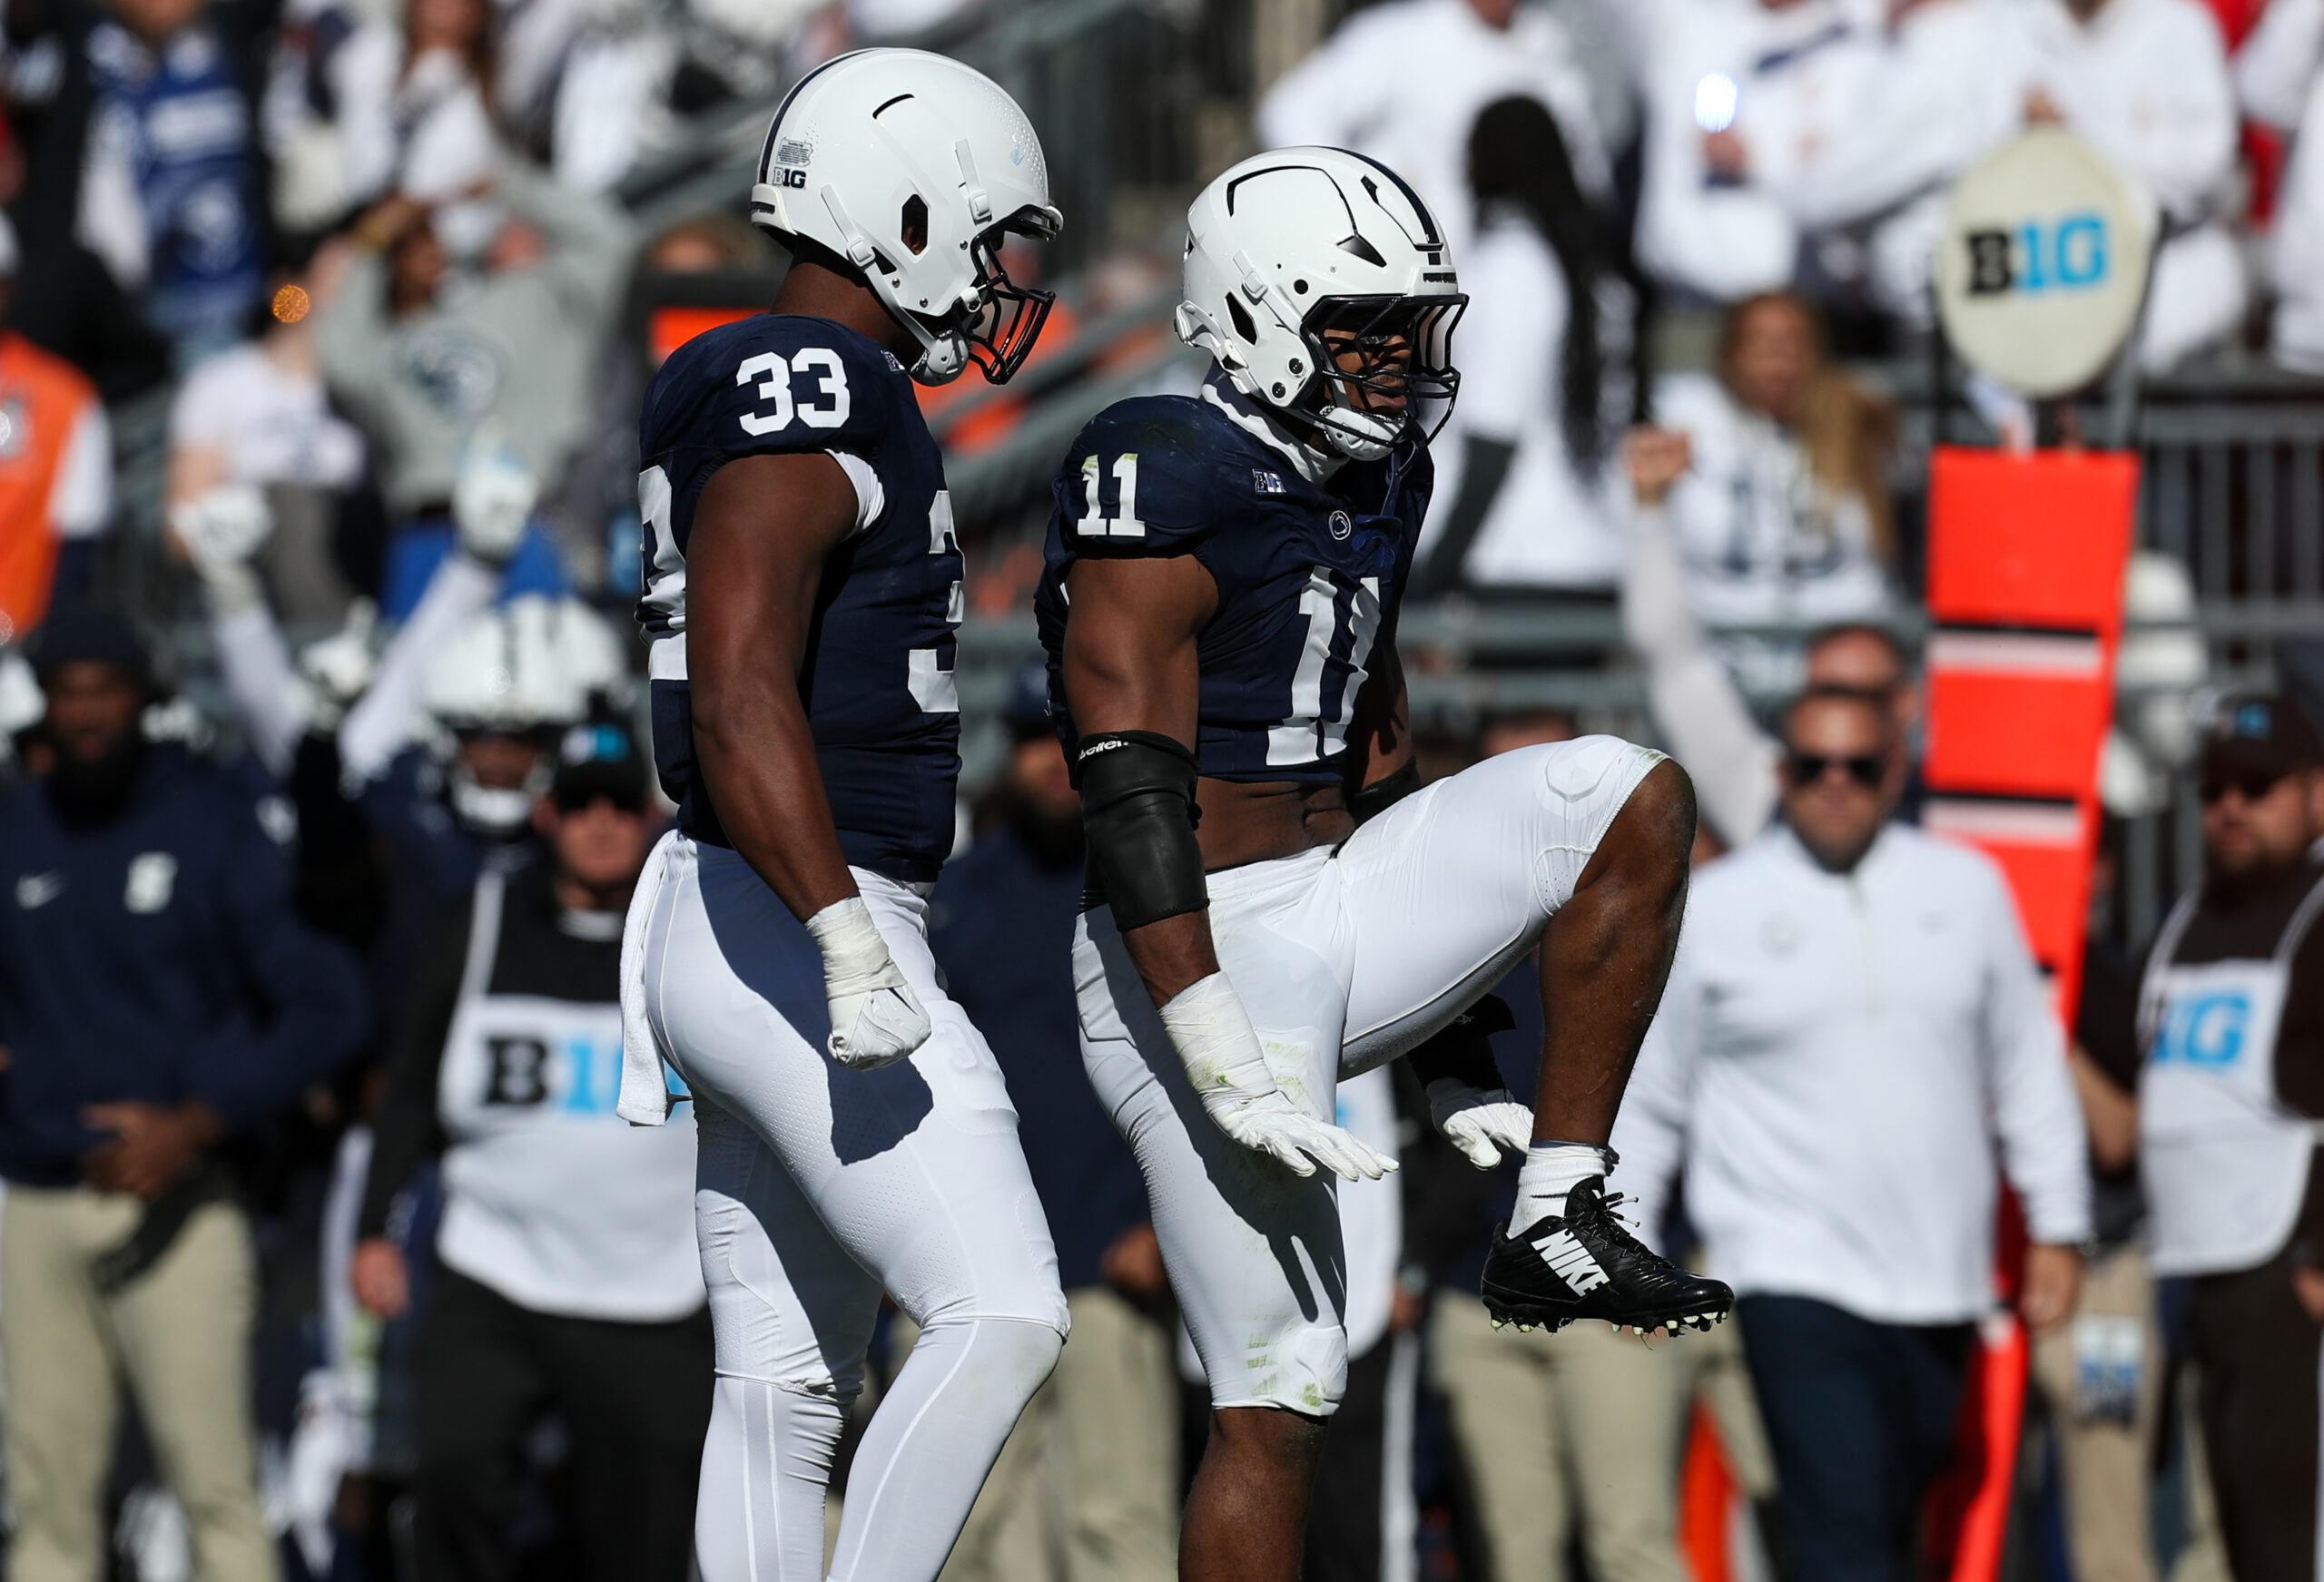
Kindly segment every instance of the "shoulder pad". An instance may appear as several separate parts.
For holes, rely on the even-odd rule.
[[[814,319],[761,314],[711,331],[678,349],[657,376],[648,399],[648,455],[678,445],[695,445],[730,456],[862,447],[876,441],[891,410],[894,380],[906,377],[894,358],[853,331]]]
[[[1201,403],[1182,397],[1149,397],[1117,403],[1088,423],[1066,457],[1056,486],[1059,534],[1066,548],[1078,557],[1169,557],[1191,553],[1221,520],[1226,463],[1218,457],[1216,437],[1206,433]]]

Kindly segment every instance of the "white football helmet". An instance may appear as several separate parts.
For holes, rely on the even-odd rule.
[[[515,788],[481,785],[456,751],[450,752],[447,774],[453,811],[464,824],[487,835],[504,837],[520,831],[554,776],[556,735],[587,717],[593,698],[618,689],[626,677],[620,641],[602,616],[576,599],[522,595],[477,618],[446,642],[428,672],[422,695],[424,708],[454,744],[463,734],[531,737],[543,748],[524,784]]]
[[[1465,303],[1443,235],[1427,207],[1400,177],[1371,159],[1340,150],[1295,146],[1246,159],[1212,182],[1189,208],[1183,301],[1175,319],[1180,338],[1212,356],[1240,392],[1311,424],[1333,447],[1358,460],[1381,457],[1419,418],[1432,435],[1448,415],[1459,384],[1449,353],[1452,329]]]
[[[789,244],[803,238],[853,268],[924,349],[910,371],[921,384],[946,384],[974,360],[990,383],[1004,383],[1024,361],[1046,319],[1054,295],[1009,282],[997,257],[1004,232],[1052,241],[1063,221],[1049,198],[1045,158],[1029,119],[1005,91],[971,68],[936,54],[880,47],[841,55],[810,72],[787,93],[770,124],[752,194],[752,221]]]

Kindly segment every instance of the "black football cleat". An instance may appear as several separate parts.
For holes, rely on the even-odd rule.
[[[1497,1227],[1484,1269],[1482,1294],[1495,1328],[1512,1322],[1522,1331],[1540,1326],[1553,1331],[1579,1320],[1604,1321],[1618,1330],[1707,1331],[1730,1312],[1734,1295],[1727,1284],[1680,1270],[1638,1241],[1612,1213],[1621,1195],[1605,1196],[1603,1176],[1592,1176],[1570,1189],[1564,1215],[1543,1219],[1513,1238]]]

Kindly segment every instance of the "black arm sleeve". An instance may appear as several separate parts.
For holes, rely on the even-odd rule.
[[[446,1041],[457,1007],[470,929],[469,910],[463,906],[456,918],[448,918],[409,995],[402,1028],[388,1064],[386,1090],[374,1122],[374,1143],[357,1230],[359,1239],[384,1235],[391,1204],[424,1158],[441,1151],[444,1142],[438,1109],[438,1083]]]
[[[1423,1089],[1435,1079],[1453,1078],[1487,1093],[1506,1086],[1489,1046],[1492,1035],[1514,1028],[1515,1021],[1508,1005],[1496,995],[1487,995],[1447,1027],[1409,1052],[1406,1058]]]
[[[1166,736],[1147,732],[1107,732],[1082,738],[1072,766],[1074,782],[1080,791],[1088,847],[1108,902],[1122,932],[1208,907],[1201,851],[1195,836],[1196,761],[1188,748]]]

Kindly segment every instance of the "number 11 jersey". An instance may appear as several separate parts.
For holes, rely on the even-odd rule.
[[[1077,741],[1060,682],[1068,572],[1079,559],[1195,556],[1216,581],[1217,611],[1199,637],[1199,772],[1232,781],[1332,783],[1344,773],[1347,733],[1378,640],[1400,603],[1428,502],[1433,472],[1424,442],[1409,438],[1377,463],[1346,462],[1324,484],[1304,477],[1288,453],[1262,435],[1269,420],[1215,373],[1199,397],[1139,397],[1111,406],[1083,430],[1057,480],[1036,614],[1049,664],[1051,708],[1069,755]]]
[[[909,884],[932,881],[952,847],[960,720],[952,672],[964,575],[938,447],[922,418],[912,382],[896,358],[858,332],[821,318],[764,314],[707,331],[674,352],[648,387],[642,409],[640,496],[644,593],[636,614],[648,636],[655,761],[665,791],[678,804],[680,829],[698,840],[728,845],[696,763],[686,646],[686,556],[697,503],[710,478],[727,462],[764,454],[828,453],[847,471],[860,503],[854,529],[824,563],[798,682],[842,852],[849,863]],[[766,663],[787,666],[788,656],[769,653]]]

